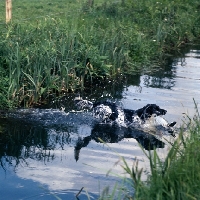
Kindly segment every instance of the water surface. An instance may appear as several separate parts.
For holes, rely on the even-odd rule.
[[[0,191],[2,199],[54,199],[58,198],[65,199],[75,199],[75,195],[84,187],[79,196],[80,199],[88,199],[87,194],[92,199],[96,199],[107,185],[113,187],[117,180],[120,185],[124,180],[118,176],[124,177],[125,175],[120,165],[119,159],[119,155],[124,156],[130,167],[138,158],[140,166],[148,171],[148,163],[146,158],[138,145],[138,141],[147,150],[149,146],[149,142],[155,145],[160,156],[164,157],[169,146],[153,137],[140,136],[134,137],[126,134],[126,130],[113,127],[98,125],[89,112],[73,112],[73,95],[69,95],[59,100],[52,101],[49,109],[38,109],[20,110],[9,115],[8,119],[0,118],[0,163],[1,161],[0,174],[1,183]],[[161,71],[128,77],[125,82],[111,83],[103,88],[92,90],[88,94],[84,93],[83,96],[91,100],[95,100],[104,98],[114,100],[122,103],[125,108],[133,109],[137,109],[144,106],[149,103],[155,103],[168,111],[165,117],[169,121],[177,121],[179,126],[187,113],[191,118],[195,113],[193,98],[198,104],[200,100],[200,51],[194,49],[185,53],[184,57],[178,58],[174,58],[172,62]],[[108,145],[101,143],[98,139],[100,136]],[[65,107],[65,111],[60,110],[61,107]],[[113,170],[108,174],[106,173],[111,169]]]

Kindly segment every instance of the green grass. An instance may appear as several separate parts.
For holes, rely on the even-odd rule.
[[[164,161],[160,158],[155,150],[148,154],[144,152],[148,158],[150,166],[151,172],[146,182],[142,181],[141,177],[143,170],[138,167],[138,163],[136,162],[132,169],[127,165],[126,161],[122,158],[124,170],[130,175],[130,179],[127,180],[133,183],[132,194],[134,190],[134,195],[129,195],[132,191],[127,191],[125,199],[146,200],[191,200],[195,200],[199,199],[200,195],[200,173],[199,169],[200,161],[200,116],[198,110],[196,116],[187,123],[188,131],[181,131],[178,137],[173,144],[166,157]],[[116,199],[113,197],[117,194],[110,194],[108,199]],[[196,108],[197,110],[197,106],[195,103]]]
[[[0,91],[7,91],[6,97],[7,107],[20,106],[28,107],[37,104],[45,103],[50,96],[59,96],[69,92],[73,92],[87,87],[91,87],[91,83],[98,79],[103,81],[105,77],[115,79],[116,75],[120,73],[124,75],[147,70],[151,70],[155,67],[164,65],[166,57],[179,51],[181,47],[198,39],[200,35],[200,28],[199,24],[200,18],[200,3],[196,0],[183,0],[175,1],[165,0],[158,2],[155,0],[143,0],[139,1],[135,0],[109,1],[97,0],[92,6],[88,6],[88,2],[79,0],[73,1],[50,1],[44,0],[40,1],[16,0],[13,3],[13,17],[11,23],[5,24],[5,15],[0,15],[0,67],[6,78],[6,83],[0,86]],[[5,2],[0,1],[0,13],[5,13]],[[88,58],[91,58],[88,64]],[[2,92],[1,95],[5,96]]]
[[[13,1],[12,2],[12,22],[15,23],[24,23],[32,21],[36,21],[48,16],[54,17],[58,17],[63,19],[69,17],[71,18],[72,15],[79,15],[82,11],[87,11],[88,9],[86,5],[88,1],[78,0],[55,0],[57,1],[49,0],[40,0],[42,1],[35,0],[31,1],[27,0],[15,0]],[[6,18],[5,11],[5,1],[1,1],[0,4],[0,13],[2,13],[0,16],[0,22],[1,24],[5,22],[5,16]],[[101,4],[105,1],[103,0],[97,0],[99,1],[95,1],[95,6]],[[106,1],[109,2],[113,2],[111,1]]]

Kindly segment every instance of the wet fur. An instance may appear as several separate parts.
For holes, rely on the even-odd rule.
[[[119,110],[119,109],[123,111],[125,116],[125,118],[127,121],[132,123],[133,116],[136,115],[142,120],[144,121],[149,118],[154,114],[158,115],[156,116],[163,115],[164,115],[168,112],[165,110],[160,108],[158,105],[154,104],[148,104],[142,108],[135,110],[127,109],[123,109],[116,105],[116,103],[108,101],[105,101],[101,102],[95,102],[93,105],[94,110],[96,107],[101,105],[102,104],[111,108],[112,112],[112,113],[110,116],[110,120],[114,121],[118,118]]]
[[[169,123],[163,118],[156,118],[158,117],[166,114],[167,112],[166,110],[159,107],[158,105],[154,104],[148,104],[145,106],[139,109],[135,110],[128,109],[124,109],[120,106],[118,106],[115,102],[107,101],[101,101],[93,103],[89,101],[78,98],[78,101],[76,98],[75,104],[76,104],[78,108],[82,108],[93,109],[93,116],[101,121],[101,123],[109,123],[111,124],[115,123],[121,126],[123,126],[128,127],[129,125],[134,126],[139,128],[146,127],[146,125],[152,126],[151,125],[151,124],[160,129],[161,131],[161,128],[169,133],[173,134],[173,128],[176,123],[176,122]],[[163,125],[158,123],[162,121]]]
[[[143,131],[143,129],[139,129],[142,127],[140,123],[144,124],[148,124],[153,116],[155,115],[157,116],[164,115],[168,112],[166,110],[162,109],[156,104],[148,104],[142,108],[135,110],[128,109],[124,109],[120,106],[113,102],[107,101],[102,101],[93,103],[86,100],[75,101],[82,109],[85,104],[87,109],[93,109],[94,116],[100,116],[101,108],[105,108],[106,111],[102,112],[103,118],[103,123],[99,123],[95,124],[92,130],[91,135],[83,138],[79,138],[75,147],[75,156],[76,162],[79,158],[79,155],[81,148],[85,147],[89,144],[91,140],[95,140],[96,142],[100,142],[99,139],[100,138],[105,142],[114,143],[122,140],[125,138],[134,138],[147,150],[151,150],[155,148],[155,147],[160,148],[164,148],[164,143],[158,139],[153,135]],[[127,126],[121,126],[119,129],[118,122],[121,114],[124,116],[124,121]],[[166,129],[170,134],[170,127],[173,127],[177,122],[173,122],[167,125]],[[171,135],[174,136],[172,131]],[[169,131],[168,127],[169,125]]]

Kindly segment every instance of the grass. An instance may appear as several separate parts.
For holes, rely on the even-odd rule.
[[[167,57],[176,53],[185,45],[189,43],[194,43],[200,38],[200,2],[196,0],[178,0],[174,1],[166,0],[159,1],[153,0],[131,0],[111,1],[95,0],[93,5],[89,6],[86,1],[74,0],[40,1],[16,0],[13,3],[13,17],[11,23],[5,24],[5,14],[0,14],[0,108],[10,108],[18,106],[29,107],[38,104],[46,103],[49,99],[92,86],[93,82],[97,80],[104,81],[104,78],[114,79],[120,73],[124,75],[151,70],[156,66],[163,67]],[[181,132],[168,154],[164,162],[160,159],[155,151],[151,154],[147,155],[149,159],[151,168],[151,175],[145,184],[141,179],[142,169],[138,169],[137,162],[133,170],[124,161],[124,168],[130,176],[135,188],[135,196],[126,195],[127,199],[198,199],[200,192],[199,186],[200,182],[199,164],[200,160],[199,152],[200,146],[199,129],[200,131],[199,114],[192,124],[191,122],[188,138]],[[5,1],[0,1],[0,13],[5,13]],[[108,198],[112,199],[115,194],[114,191]]]
[[[115,79],[116,75],[120,73],[123,75],[146,71],[150,71],[155,67],[164,65],[166,57],[179,51],[181,47],[198,39],[200,35],[199,17],[200,9],[200,3],[196,0],[184,0],[172,1],[168,0],[157,2],[156,0],[140,1],[135,0],[109,1],[97,0],[90,4],[79,0],[73,1],[70,0],[66,1],[62,0],[52,1],[42,0],[38,2],[25,0],[21,1],[17,0],[13,2],[13,17],[11,23],[5,24],[5,15],[0,15],[0,71],[3,73],[6,80],[0,80],[4,83],[0,87],[1,95],[6,100],[0,100],[0,107],[4,107],[4,103],[8,107],[22,106],[26,107],[47,102],[50,97],[61,96],[68,92],[72,92],[92,86],[94,81],[99,80],[104,81],[104,78]],[[5,13],[5,2],[0,1],[0,13]]]
[[[122,157],[124,171],[125,170],[130,176],[130,180],[129,178],[128,181],[132,182],[132,191],[126,191],[126,195],[124,199],[135,200],[155,200],[153,199],[162,200],[195,200],[199,199],[200,193],[200,173],[199,169],[200,161],[200,156],[199,152],[200,148],[200,116],[198,110],[197,113],[193,120],[189,118],[189,123],[187,124],[188,130],[187,132],[182,130],[169,151],[164,161],[160,158],[155,150],[148,154],[144,151],[149,161],[151,172],[146,182],[141,180],[141,176],[143,172],[143,169],[139,169],[137,160],[131,169],[126,162]],[[116,191],[115,193],[109,194],[102,194],[103,198],[101,199],[115,199]],[[134,192],[134,195],[128,195]],[[121,192],[122,194],[123,189],[122,187]],[[196,108],[197,109],[197,104],[195,104]]]

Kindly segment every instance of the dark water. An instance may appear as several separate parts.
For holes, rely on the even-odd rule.
[[[0,199],[76,199],[75,196],[84,186],[84,189],[80,192],[79,199],[93,199],[97,199],[105,187],[109,185],[111,190],[117,181],[119,185],[123,183],[124,172],[121,167],[122,162],[119,155],[124,157],[130,166],[134,163],[136,156],[141,166],[148,171],[148,163],[146,158],[140,148],[138,142],[147,150],[156,146],[158,152],[161,157],[165,157],[168,146],[160,139],[134,131],[130,135],[126,129],[100,125],[95,121],[90,112],[73,112],[73,95],[69,95],[51,103],[48,109],[39,109],[19,110],[10,114],[7,118],[0,118],[0,180],[1,184],[0,189]],[[94,86],[87,94],[83,93],[83,97],[93,100],[105,98],[121,102],[125,108],[133,109],[137,109],[149,103],[155,103],[167,110],[166,119],[170,121],[177,121],[179,126],[184,118],[186,113],[190,116],[195,115],[193,97],[198,104],[200,100],[200,51],[194,49],[185,53],[184,57],[174,58],[164,70],[140,75],[134,75],[124,80],[119,79],[115,82],[110,82],[107,86],[103,87]],[[98,138],[102,138],[107,144],[101,143]],[[65,111],[60,110],[61,107],[65,107]]]

